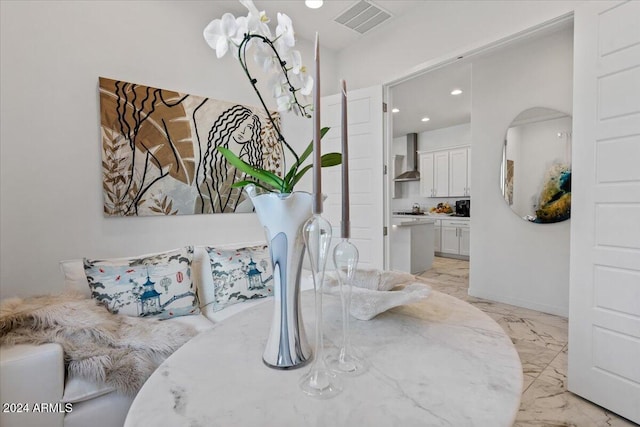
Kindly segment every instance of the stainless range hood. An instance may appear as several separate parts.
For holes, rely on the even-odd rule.
[[[414,168],[411,170],[406,171],[394,178],[394,181],[399,182],[412,181],[416,181],[420,180],[420,173],[418,169],[417,139],[417,133],[411,133],[407,135],[407,168]]]

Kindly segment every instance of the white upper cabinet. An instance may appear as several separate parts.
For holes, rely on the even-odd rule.
[[[433,197],[448,197],[449,173],[449,153],[445,151],[434,153],[433,173],[434,175],[434,190]]]
[[[451,150],[449,153],[449,196],[456,197],[462,197],[467,196],[467,158],[468,148],[460,148],[462,149]]]
[[[420,188],[420,195],[426,197],[470,197],[469,167],[470,161],[470,147],[463,147],[451,150],[444,150],[420,153],[420,173],[421,177]]]

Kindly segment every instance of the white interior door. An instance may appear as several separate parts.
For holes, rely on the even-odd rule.
[[[570,293],[568,390],[640,424],[640,1],[623,2],[584,2],[575,12],[574,76],[574,113]]]
[[[359,251],[359,268],[370,268],[383,269],[384,252],[383,233],[384,220],[383,207],[383,114],[382,86],[377,86],[348,92],[348,124],[351,242],[356,245]],[[323,191],[328,197],[324,205],[324,217],[332,224],[334,245],[340,238],[341,206],[342,195],[341,184],[341,167],[323,168]],[[322,140],[323,152],[341,152],[341,94],[321,98],[322,124],[331,128]]]

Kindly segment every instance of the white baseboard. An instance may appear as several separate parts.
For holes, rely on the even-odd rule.
[[[568,307],[557,306],[542,304],[512,297],[506,297],[502,295],[494,295],[490,293],[478,292],[471,288],[469,288],[468,293],[471,296],[488,300],[507,304],[551,314],[568,318]]]

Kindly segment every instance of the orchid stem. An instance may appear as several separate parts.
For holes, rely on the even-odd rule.
[[[295,151],[286,141],[279,128],[276,124],[257,87],[257,80],[253,78],[248,68],[246,60],[246,51],[249,41],[253,38],[257,38],[268,45],[274,53],[283,72],[287,83],[293,95],[295,104],[300,110],[303,115],[306,115],[306,111],[305,107],[301,105],[297,99],[294,88],[290,81],[283,61],[271,41],[262,35],[254,34],[246,34],[238,49],[239,61],[260,101],[266,113],[278,136],[279,141],[284,144],[287,148],[294,156],[298,165],[299,161],[299,157]],[[286,170],[286,160],[283,158],[284,169]]]

